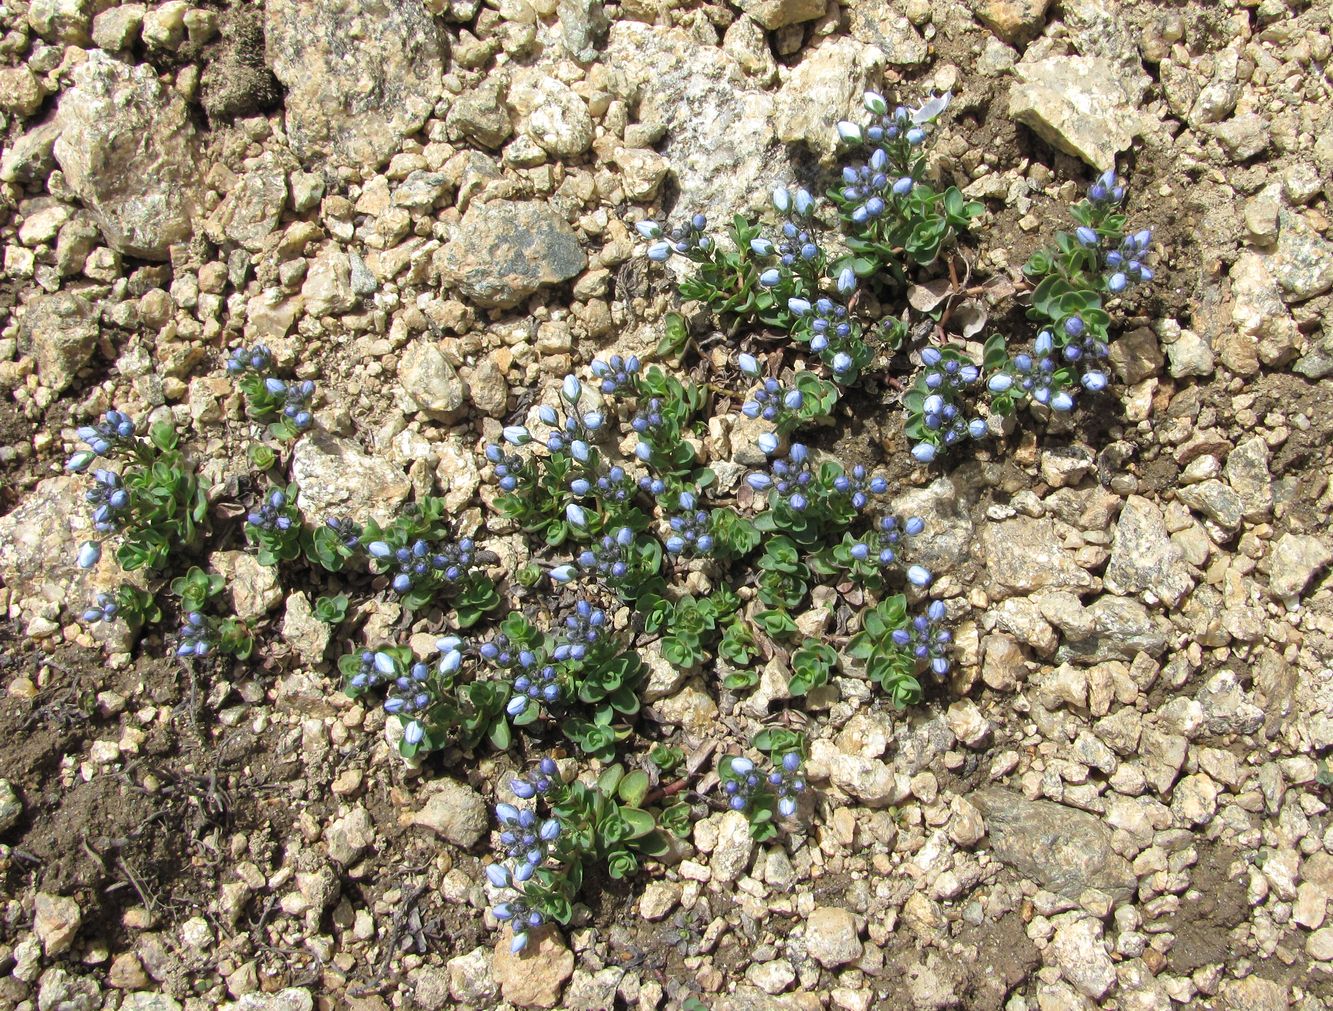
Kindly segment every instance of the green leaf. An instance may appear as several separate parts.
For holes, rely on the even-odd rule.
[[[617,789],[617,793],[620,799],[632,808],[637,808],[641,803],[651,784],[648,775],[640,770],[634,770],[627,773],[621,780]]]

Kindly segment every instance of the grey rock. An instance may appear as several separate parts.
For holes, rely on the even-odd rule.
[[[407,393],[426,416],[437,420],[447,418],[462,407],[466,399],[466,388],[453,367],[446,359],[436,344],[430,338],[418,338],[404,350],[398,366],[398,378]]]
[[[883,55],[884,61],[893,66],[917,66],[926,60],[929,46],[919,32],[903,14],[889,5],[858,0],[845,6],[849,31],[854,39],[875,48]]]
[[[1196,698],[1202,710],[1203,729],[1208,735],[1219,736],[1231,734],[1245,735],[1255,733],[1262,727],[1265,715],[1263,710],[1252,701],[1250,695],[1241,685],[1235,673],[1229,670],[1223,670],[1212,676],[1200,690]]]
[[[1156,374],[1163,364],[1163,355],[1156,335],[1150,328],[1140,327],[1117,338],[1110,346],[1110,360],[1118,376],[1129,385],[1134,385]]]
[[[1215,369],[1215,357],[1212,348],[1204,338],[1194,331],[1186,329],[1181,331],[1176,340],[1164,346],[1169,365],[1168,370],[1173,378],[1184,378],[1192,376],[1206,377],[1212,375]]]
[[[1116,969],[1104,945],[1102,927],[1099,921],[1082,912],[1061,913],[1052,920],[1055,930],[1050,952],[1063,977],[1085,996],[1095,999],[1101,999],[1116,983]]]
[[[1196,78],[1194,86],[1197,95],[1188,111],[1188,122],[1196,129],[1222,122],[1234,111],[1241,92],[1240,82],[1238,78],[1239,54],[1236,47],[1232,46],[1218,53],[1215,58],[1212,78],[1201,86]]]
[[[367,298],[375,294],[378,289],[378,282],[364,260],[356,250],[350,248],[347,253],[349,270],[348,284],[353,294],[362,298]]]
[[[489,813],[485,800],[475,791],[466,785],[446,779],[440,781],[436,790],[429,795],[423,808],[411,816],[411,824],[429,829],[451,844],[468,850],[485,836],[489,827]]]
[[[1074,561],[1071,553],[1062,548],[1052,522],[1045,518],[1017,517],[985,525],[980,534],[981,552],[995,599],[1016,595],[1025,595],[1041,589],[1091,589],[1094,585],[1093,578]]]
[[[45,179],[55,166],[54,147],[60,133],[58,117],[52,117],[15,138],[0,154],[0,181],[10,183],[33,183]]]
[[[375,841],[374,821],[364,807],[356,804],[331,823],[326,830],[324,837],[330,859],[343,866],[352,865]]]
[[[598,56],[596,47],[606,36],[610,23],[601,0],[559,0],[556,12],[563,31],[563,44],[565,50],[571,58],[580,63],[590,63]]]
[[[1079,628],[1060,626],[1067,636],[1056,652],[1055,659],[1061,663],[1072,660],[1088,663],[1098,663],[1110,660],[1132,660],[1140,651],[1153,656],[1160,655],[1166,646],[1170,625],[1163,617],[1154,618],[1140,602],[1131,599],[1107,595],[1097,599],[1083,611]]]
[[[11,783],[5,779],[0,779],[0,834],[6,832],[17,823],[23,812],[23,806]]]
[[[497,149],[513,134],[513,127],[505,102],[507,95],[507,77],[495,72],[458,97],[451,106],[446,121],[451,132],[455,131],[463,137],[487,148]]]
[[[1252,374],[1258,370],[1258,361],[1271,365],[1283,363],[1292,356],[1300,340],[1296,325],[1285,305],[1282,292],[1270,268],[1275,259],[1274,255],[1245,250],[1235,261],[1229,275],[1233,300],[1231,316],[1234,325],[1219,343],[1218,350],[1224,363],[1242,375]]]
[[[511,307],[546,286],[557,284],[574,277],[586,267],[588,260],[572,230],[547,202],[502,200],[469,206],[439,259],[445,283],[456,286],[466,297],[485,307]]]
[[[415,170],[395,189],[392,199],[394,206],[405,207],[410,210],[425,211],[431,210],[445,194],[449,186],[449,180],[443,173]],[[355,275],[353,279],[355,288]]]
[[[1268,563],[1270,568],[1269,589],[1274,596],[1281,598],[1295,597],[1304,593],[1310,581],[1317,572],[1333,561],[1333,549],[1325,539],[1316,536],[1284,533],[1273,547]]]
[[[1014,67],[1017,78],[1010,91],[1009,114],[1057,149],[1079,158],[1100,171],[1114,166],[1116,154],[1130,147],[1135,137],[1144,130],[1137,84],[1128,80],[1114,63],[1101,57],[1057,56],[1031,62],[1021,62]]]
[[[22,117],[29,117],[36,113],[41,106],[46,94],[45,88],[39,78],[25,65],[15,68],[0,68],[0,111]]]
[[[89,362],[96,348],[100,331],[95,308],[89,300],[73,292],[58,292],[54,294],[34,296],[29,303],[19,328],[19,347],[35,359],[42,384],[56,393],[64,391],[74,380],[79,370]]]
[[[315,616],[308,595],[301,590],[287,596],[281,632],[284,640],[293,648],[304,663],[314,667],[322,662],[332,634],[330,626]]]
[[[304,162],[324,160],[370,170],[396,153],[403,138],[421,129],[443,92],[442,81],[445,68],[444,34],[419,0],[374,0],[352,3],[342,0],[272,0],[264,5],[267,60],[286,91],[284,107],[288,141],[294,153]]]
[[[1239,528],[1244,517],[1245,507],[1240,495],[1228,485],[1217,479],[1212,479],[1193,485],[1183,486],[1177,489],[1177,496],[1186,506],[1210,519],[1228,532]]]
[[[863,946],[858,936],[854,915],[850,910],[836,906],[821,906],[815,908],[806,919],[805,932],[805,944],[807,953],[825,967],[831,969],[855,961],[863,953]]]
[[[1296,212],[1284,210],[1279,213],[1280,230],[1276,250],[1269,263],[1270,270],[1288,304],[1300,303],[1333,289],[1333,244],[1326,240]]]
[[[1113,593],[1127,595],[1148,592],[1170,607],[1176,607],[1193,586],[1194,582],[1179,547],[1172,541],[1162,513],[1154,503],[1142,496],[1132,495],[1125,501],[1114,536],[1111,554],[1104,578],[1106,588]]]
[[[74,86],[62,92],[58,114],[60,133],[53,150],[71,188],[93,214],[109,245],[120,252],[148,259],[165,259],[169,246],[190,236],[199,187],[199,160],[195,132],[183,98],[175,91],[164,88],[148,65],[130,66],[96,50],[73,72]]]
[[[1292,366],[1294,371],[1311,379],[1321,379],[1333,373],[1333,314],[1325,314],[1320,331],[1308,337],[1304,353]],[[4,177],[0,169],[0,180]]]
[[[102,997],[96,980],[87,976],[78,976],[68,973],[62,966],[53,966],[42,973],[37,986],[37,1011],[98,1011],[102,1006]]]
[[[826,8],[826,0],[741,0],[740,6],[745,13],[765,29],[772,30],[814,19],[822,16]]]
[[[926,521],[924,531],[912,540],[912,560],[938,575],[950,572],[968,558],[972,550],[973,526],[965,498],[951,477],[943,476],[924,488],[911,490],[893,499],[891,508],[895,515],[921,517]]]
[[[181,1011],[182,1004],[168,994],[150,991],[133,991],[125,994],[120,1007],[120,1011]]]
[[[1244,520],[1254,523],[1263,521],[1270,514],[1273,502],[1272,477],[1269,468],[1269,449],[1262,436],[1256,435],[1237,445],[1227,456],[1223,471],[1228,483],[1241,499]]]
[[[301,290],[307,313],[314,316],[339,315],[353,310],[358,304],[358,296],[352,287],[351,266],[348,254],[335,243],[330,242],[325,244],[316,257],[310,262]]]
[[[449,974],[443,969],[427,966],[423,966],[412,971],[408,976],[413,999],[412,1006],[423,1011],[445,1011],[453,1006],[451,999]]]
[[[1074,900],[1091,887],[1103,891],[1118,901],[1126,901],[1133,895],[1138,882],[1129,863],[1112,849],[1111,830],[1094,815],[1045,800],[1026,800],[1022,795],[1006,789],[992,788],[968,794],[967,798],[985,817],[990,847],[996,858],[1048,889]]]
[[[388,523],[412,488],[402,472],[379,456],[365,453],[353,442],[319,431],[311,431],[299,440],[293,454],[291,477],[300,487],[300,506],[311,523],[322,523],[325,519],[347,515],[361,523],[372,517],[381,524]]]
[[[91,40],[90,31],[94,15],[101,4],[93,0],[32,0],[27,9],[27,22],[34,32],[47,41],[85,47]]]

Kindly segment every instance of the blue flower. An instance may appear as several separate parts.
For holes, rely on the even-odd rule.
[[[76,564],[80,569],[87,570],[93,568],[101,558],[102,547],[99,542],[88,541],[81,544],[76,557]]]

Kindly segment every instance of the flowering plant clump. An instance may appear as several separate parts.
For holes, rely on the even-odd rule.
[[[289,440],[310,429],[313,424],[311,405],[315,391],[315,384],[309,380],[293,382],[277,377],[271,352],[264,344],[257,344],[250,348],[235,348],[226,360],[226,372],[235,378],[246,400],[247,415],[254,421],[267,425],[269,431],[276,439]]]
[[[487,866],[484,873],[498,900],[491,908],[492,916],[512,927],[511,951],[522,951],[529,942],[529,931],[548,922],[568,924],[588,864],[598,866],[614,880],[633,875],[643,857],[660,857],[667,852],[667,843],[653,814],[643,808],[651,783],[646,773],[611,764],[591,786],[579,781],[565,783],[553,758],[543,758],[533,773],[511,781],[511,790],[520,800],[534,800],[533,809],[502,803],[496,809],[501,859]],[[535,809],[538,802],[547,810],[543,816]]]
[[[115,555],[124,570],[165,568],[173,552],[194,547],[207,510],[206,490],[179,449],[179,436],[172,426],[162,421],[151,426],[146,436],[140,435],[133,421],[124,413],[112,410],[98,424],[79,428],[78,436],[89,448],[73,453],[65,468],[72,473],[84,473],[100,458],[112,465],[92,469],[93,484],[85,495],[92,508],[93,528],[105,538],[115,538],[120,542]],[[102,541],[88,541],[80,546],[76,560],[79,568],[92,568],[102,556]]]

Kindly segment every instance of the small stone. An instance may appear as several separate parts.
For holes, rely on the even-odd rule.
[[[982,715],[976,704],[969,699],[964,699],[952,704],[947,711],[947,719],[949,728],[961,743],[969,747],[977,748],[982,746],[990,736],[992,729],[990,722]]]
[[[498,986],[492,973],[493,954],[489,948],[479,947],[467,953],[450,959],[445,965],[449,975],[449,993],[456,1000],[463,1003],[481,1006],[490,1002],[499,994]]]
[[[655,881],[648,884],[645,888],[639,904],[639,912],[646,920],[655,921],[663,919],[680,901],[682,890],[680,883],[667,881]]]
[[[14,68],[0,68],[0,110],[23,117],[31,116],[40,108],[46,94],[45,89],[40,81],[29,68],[22,66]]]
[[[452,780],[445,779],[438,782],[438,788],[430,795],[422,808],[410,816],[410,824],[429,829],[450,843],[464,849],[471,849],[486,833],[489,826],[489,813],[484,799],[470,787]]]
[[[6,832],[17,823],[23,812],[23,806],[11,783],[5,779],[0,779],[0,834]]]
[[[786,991],[796,979],[796,973],[791,963],[785,959],[777,959],[767,962],[751,964],[745,971],[745,978],[766,993],[772,995],[777,995]]]
[[[376,839],[373,820],[364,807],[356,804],[329,825],[325,833],[325,839],[330,859],[343,866],[348,866],[354,863]]]
[[[743,812],[726,811],[717,822],[717,841],[709,862],[713,879],[722,882],[735,882],[748,868],[754,852],[754,841],[750,834],[748,820]]]
[[[283,590],[274,567],[260,564],[254,555],[243,551],[218,551],[209,556],[210,566],[225,578],[227,591],[231,598],[233,613],[244,622],[262,618],[283,599]]]
[[[1314,575],[1333,560],[1333,549],[1325,540],[1315,536],[1286,533],[1275,543],[1268,562],[1270,567],[1269,590],[1276,597],[1282,598],[1295,597],[1304,593]]]
[[[511,952],[512,933],[507,926],[495,948],[493,967],[493,975],[505,1000],[524,1007],[553,1008],[559,1003],[562,989],[573,974],[575,959],[552,926],[543,926],[528,932],[528,945],[517,955]]]
[[[594,138],[594,125],[586,104],[572,88],[555,78],[538,73],[521,76],[510,90],[510,103],[527,117],[523,129],[543,149],[555,157],[565,159],[574,158],[588,150]]]
[[[1055,933],[1051,948],[1052,955],[1064,978],[1083,994],[1094,999],[1102,998],[1116,983],[1115,966],[1105,948],[1101,923],[1083,913],[1066,913],[1053,918]]]
[[[124,990],[139,990],[149,986],[150,980],[138,956],[133,952],[124,952],[113,958],[108,974],[108,982],[113,987]]]
[[[82,913],[79,903],[73,898],[38,892],[34,902],[34,933],[41,944],[46,957],[51,958],[69,950],[82,922]]]
[[[309,523],[322,523],[329,518],[349,516],[359,523],[372,518],[381,524],[389,523],[411,490],[411,485],[403,473],[380,455],[366,454],[353,440],[337,438],[319,429],[306,434],[297,442],[293,455],[291,477],[300,489],[300,506]]]
[[[996,599],[1017,595],[1026,595],[1041,589],[1091,589],[1093,579],[1084,568],[1076,563],[1071,553],[1062,548],[1050,519],[1021,517],[985,524],[980,532],[981,550]]]
[[[437,420],[444,420],[459,410],[466,401],[466,389],[457,372],[432,340],[421,337],[404,349],[398,368],[398,377],[407,393],[427,417]]]
[[[1209,131],[1217,138],[1232,161],[1238,163],[1246,161],[1258,155],[1268,147],[1271,133],[1267,119],[1256,113],[1245,113],[1212,126]]]
[[[1333,244],[1321,237],[1318,232],[1307,223],[1301,214],[1283,210],[1280,215],[1281,228],[1276,249],[1270,261],[1270,269],[1288,304],[1303,302],[1329,291],[1333,286]]]
[[[1176,607],[1195,584],[1179,547],[1172,541],[1162,513],[1154,503],[1142,496],[1131,495],[1124,504],[1114,536],[1110,558],[1104,579],[1107,590],[1119,594],[1134,594],[1147,591],[1169,606]]]
[[[1232,531],[1240,527],[1244,514],[1244,506],[1238,494],[1228,485],[1216,479],[1178,488],[1177,496],[1185,505],[1212,520],[1225,530]]]
[[[96,980],[88,976],[78,976],[68,973],[62,966],[54,966],[44,971],[38,983],[36,1008],[40,1011],[97,1011],[103,1006],[101,993]]]
[[[1044,26],[1046,12],[1051,0],[969,0],[974,14],[1000,38],[1011,45],[1019,45],[1036,36]]]
[[[843,907],[823,906],[813,910],[806,920],[805,933],[805,944],[807,952],[823,966],[831,969],[852,962],[861,956],[863,947],[858,935],[854,915]]]
[[[852,39],[828,39],[812,51],[792,70],[775,99],[774,114],[778,138],[783,141],[804,143],[822,156],[832,158],[838,146],[836,124],[858,105],[871,80],[877,76],[884,61],[882,53],[876,48]]]
[[[96,348],[100,330],[95,309],[89,300],[71,291],[33,297],[19,327],[19,347],[34,356],[43,384],[56,393],[63,392],[74,380],[79,370],[89,362]]]
[[[303,662],[312,667],[322,663],[333,629],[315,616],[308,595],[301,590],[287,596],[281,632],[283,638],[297,653]]]
[[[816,19],[824,14],[826,7],[826,0],[742,0],[741,5],[743,12],[766,29],[772,31],[786,26]]]
[[[1306,951],[1312,959],[1319,961],[1333,961],[1333,927],[1326,927],[1312,932],[1306,942]]]
[[[458,97],[450,107],[446,122],[450,130],[481,146],[493,149],[500,148],[513,132],[513,126],[506,108],[507,83],[503,75],[493,74]]]

